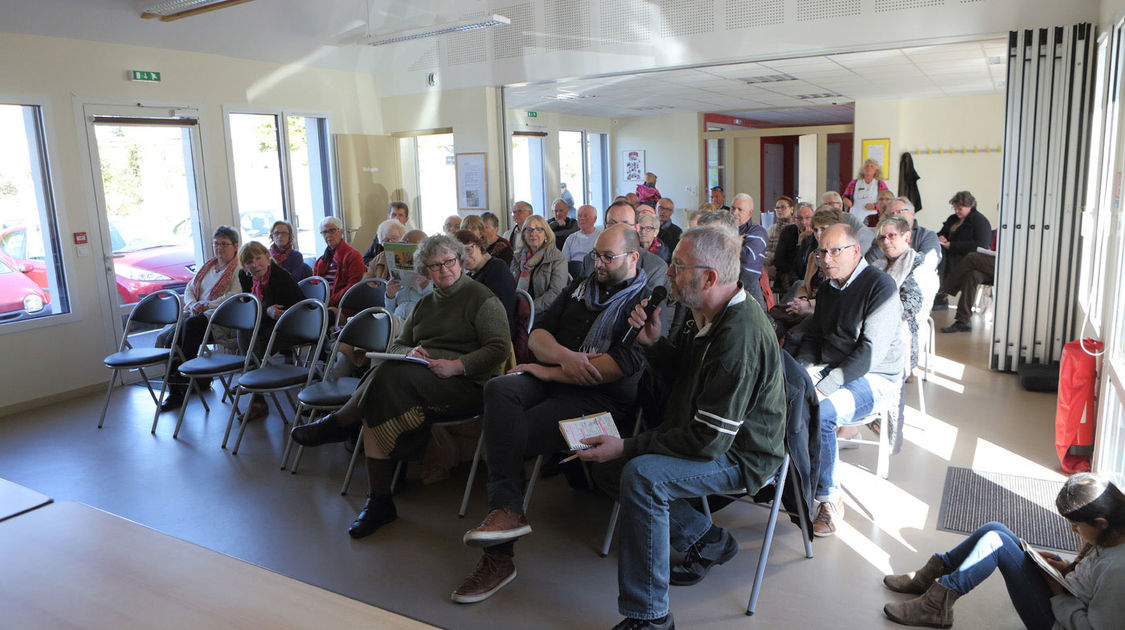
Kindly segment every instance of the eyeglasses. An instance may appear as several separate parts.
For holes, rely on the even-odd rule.
[[[658,231],[658,227],[645,226],[643,226],[639,228],[641,232],[654,232]]]
[[[892,232],[888,234],[881,234],[876,237],[879,242],[883,242],[889,240],[894,240],[900,238],[902,235],[902,233]]]
[[[625,252],[617,254],[605,253],[594,251],[592,250],[588,255],[596,261],[600,261],[604,265],[610,265],[616,259],[625,256],[632,252]]]
[[[451,269],[458,262],[456,257],[452,257],[437,263],[426,264],[425,267],[430,273],[438,272],[441,268]]]
[[[213,242],[213,246],[217,248],[233,247],[234,245],[232,242],[224,240],[217,240]]]
[[[285,231],[272,231],[270,235],[275,237],[279,236],[289,236],[291,232]]]
[[[713,267],[705,265],[691,265],[672,262],[669,266],[673,273],[674,274],[678,274],[681,270],[686,269],[714,269]]]
[[[541,233],[545,233],[545,229],[541,227],[537,227],[531,226],[533,227],[527,227],[523,229],[523,234]]]
[[[852,247],[858,247],[858,244],[851,244],[846,246],[823,249],[819,249],[815,250],[815,255],[817,259],[823,259],[827,257],[837,258],[846,250]]]
[[[322,236],[323,235],[334,234],[340,231],[339,230],[338,228],[332,227],[333,228],[328,228],[321,231]]]

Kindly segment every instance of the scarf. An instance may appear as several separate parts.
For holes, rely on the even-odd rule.
[[[906,279],[913,272],[915,257],[917,252],[912,248],[908,247],[905,253],[892,263],[888,264],[888,259],[884,256],[873,262],[872,266],[884,271],[894,279],[897,287],[901,287]]]
[[[251,292],[258,298],[264,302],[264,291],[267,289],[269,282],[273,265],[271,264],[262,275],[261,277],[254,277]]]
[[[532,253],[526,248],[522,248],[522,255],[520,260],[519,273],[517,281],[517,288],[528,292],[530,284],[530,276],[533,268],[541,262],[545,254],[547,247],[543,246],[538,252]]]
[[[654,237],[654,238],[649,247],[648,248],[648,252],[659,255],[663,245],[658,237]]]
[[[273,243],[270,248],[270,255],[279,265],[283,265],[289,255],[292,251],[292,243],[283,249],[279,246]]]
[[[235,257],[222,269],[220,278],[212,288],[205,300],[210,302],[216,300],[226,293],[231,283],[234,272],[238,265],[238,258]],[[202,279],[220,264],[218,257],[213,257],[206,262],[197,272],[191,281],[192,293],[203,298],[200,294],[202,285]]]
[[[613,329],[620,316],[625,313],[625,306],[645,288],[648,277],[644,269],[638,269],[636,275],[629,284],[612,294],[608,295],[603,299],[599,298],[599,286],[596,280],[596,274],[591,274],[582,280],[571,295],[573,299],[583,302],[588,309],[599,313],[587,333],[578,351],[586,353],[605,353],[613,343]]]

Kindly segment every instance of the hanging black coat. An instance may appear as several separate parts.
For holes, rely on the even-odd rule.
[[[917,183],[920,177],[914,168],[911,153],[903,153],[900,160],[899,173],[898,195],[905,197],[911,201],[915,207],[915,212],[921,211],[923,207]]]

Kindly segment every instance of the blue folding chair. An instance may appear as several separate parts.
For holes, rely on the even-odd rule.
[[[327,303],[329,298],[329,284],[323,277],[317,276],[311,276],[298,281],[298,286],[305,298],[319,300],[320,302]]]

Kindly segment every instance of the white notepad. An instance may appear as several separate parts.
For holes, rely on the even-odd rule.
[[[559,420],[559,427],[571,451],[586,450],[594,446],[581,443],[581,439],[602,435],[608,435],[620,438],[619,432],[610,413],[604,412],[594,415],[588,415],[578,418],[563,420]]]

